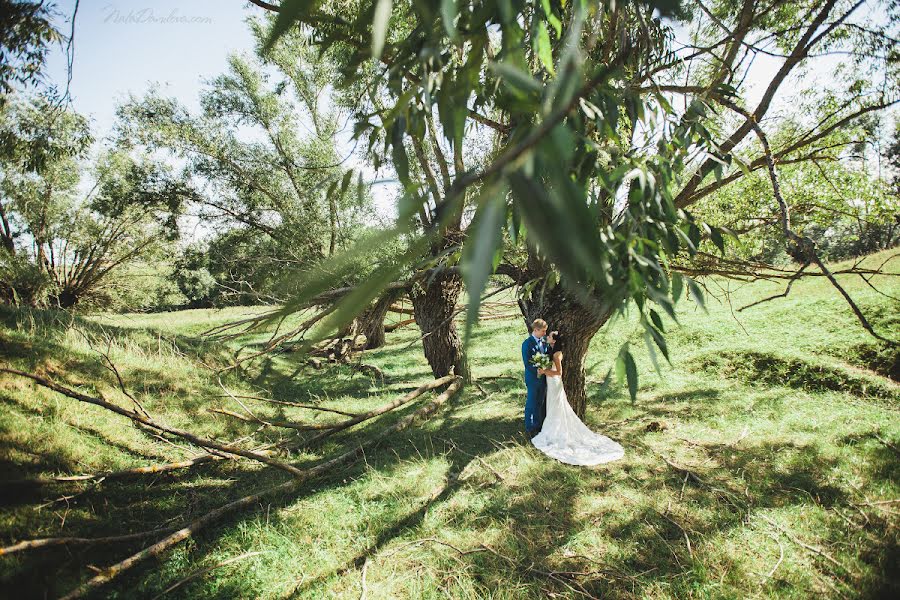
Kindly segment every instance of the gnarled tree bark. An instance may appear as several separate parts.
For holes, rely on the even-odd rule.
[[[410,295],[413,305],[415,320],[421,331],[424,353],[435,377],[440,378],[453,372],[467,380],[471,377],[466,355],[454,322],[454,316],[457,301],[462,289],[462,277],[457,271],[442,271],[430,278],[423,278],[415,282],[411,288]]]
[[[587,306],[574,298],[559,285],[541,296],[537,291],[531,300],[520,302],[520,307],[528,325],[536,318],[541,318],[548,322],[549,331],[558,331],[565,336],[565,346],[563,352],[563,384],[569,403],[580,419],[584,417],[587,403],[584,364],[590,342],[598,331],[610,319],[611,311],[592,306]]]
[[[386,342],[384,321],[387,313],[392,305],[404,292],[404,290],[388,288],[359,318],[360,323],[359,332],[366,336],[366,344],[365,349],[375,349],[384,346]]]

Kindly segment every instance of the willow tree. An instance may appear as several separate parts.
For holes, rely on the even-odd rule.
[[[493,271],[509,275],[521,287],[520,305],[526,320],[541,316],[569,334],[565,383],[570,400],[580,414],[585,410],[584,357],[590,340],[609,318],[634,302],[650,350],[668,357],[662,314],[675,319],[674,305],[685,290],[702,302],[697,282],[673,269],[673,260],[694,255],[702,242],[724,249],[726,230],[694,219],[687,210],[701,199],[769,163],[753,134],[795,71],[821,52],[846,52],[884,76],[851,81],[836,79],[839,107],[766,152],[772,160],[799,160],[830,133],[864,114],[890,106],[896,81],[889,65],[897,50],[891,32],[854,23],[850,18],[865,2],[816,1],[666,2],[618,2],[538,0],[424,1],[361,0],[329,3],[289,0],[253,3],[278,13],[269,43],[297,27],[316,45],[344,61],[339,87],[377,90],[379,98],[357,114],[357,135],[385,143],[372,151],[392,163],[405,192],[396,229],[386,235],[410,234],[420,242],[346,300],[335,318],[349,318],[356,306],[368,302],[405,265],[423,263],[423,250],[435,281],[462,275],[470,296],[467,332],[477,317],[480,295]],[[447,144],[455,168],[438,195],[430,177],[410,177],[409,157],[428,144]],[[776,54],[779,64],[754,105],[748,107],[742,82],[755,54]],[[460,161],[466,137],[489,131],[497,148],[483,164],[470,166]],[[673,22],[659,15],[691,20],[692,42],[680,48],[674,42]],[[618,358],[633,398],[638,378],[629,349],[624,345]],[[504,240],[524,248],[522,261],[502,262]],[[306,294],[327,286],[328,273],[342,263],[338,260],[310,282]],[[475,214],[466,232],[459,228],[470,208]]]
[[[187,181],[166,166],[145,156],[131,155],[117,148],[103,152],[92,164],[86,161],[93,139],[86,118],[62,107],[42,95],[29,99],[17,98],[4,106],[0,115],[0,239],[4,243],[0,253],[0,295],[5,301],[37,305],[46,303],[69,309],[89,297],[96,297],[118,272],[174,239],[177,232],[175,223],[181,211],[182,203],[194,193]],[[81,184],[87,180],[87,193]]]
[[[338,138],[346,118],[328,98],[327,88],[334,75],[326,63],[317,63],[314,52],[300,40],[287,40],[263,59],[256,54],[230,55],[228,71],[210,79],[199,95],[200,111],[191,111],[178,99],[164,96],[155,89],[140,97],[131,97],[118,108],[117,130],[120,142],[163,153],[184,161],[191,176],[203,186],[193,208],[207,227],[227,236],[232,247],[245,246],[253,251],[231,254],[242,263],[220,285],[237,297],[255,297],[257,302],[280,301],[285,292],[272,282],[284,280],[286,273],[307,267],[330,256],[352,242],[361,226],[369,198],[353,195],[346,184],[338,189],[348,172],[338,151]],[[264,289],[257,289],[248,272],[265,274]],[[357,281],[350,278],[339,283],[349,285]],[[264,34],[251,22],[258,37]]]

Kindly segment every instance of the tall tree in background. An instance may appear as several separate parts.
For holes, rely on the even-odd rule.
[[[338,154],[338,136],[343,125],[341,112],[329,101],[327,87],[332,77],[326,63],[318,64],[307,44],[285,42],[262,63],[257,57],[231,56],[229,71],[212,79],[200,97],[202,113],[193,115],[177,99],[164,97],[154,90],[142,98],[132,98],[119,108],[118,138],[125,144],[135,144],[186,159],[190,173],[203,188],[197,215],[207,227],[217,227],[220,235],[227,235],[233,243],[257,250],[233,255],[240,268],[220,270],[235,275],[220,282],[224,293],[266,302],[277,300],[274,283],[289,271],[302,269],[333,254],[351,240],[360,227],[367,196],[359,198],[345,184],[338,193],[325,194],[331,185],[342,181],[346,171]],[[259,272],[260,280],[247,275]],[[264,34],[254,25],[256,35]]]
[[[29,100],[19,99],[4,106],[0,128],[0,206],[3,247],[0,251],[5,283],[2,292],[5,300],[39,305],[47,299],[53,305],[68,308],[99,292],[116,270],[138,259],[158,244],[172,239],[177,232],[175,224],[181,205],[192,193],[188,184],[159,163],[114,150],[103,153],[94,166],[93,184],[86,195],[80,185],[86,166],[87,153],[93,140],[86,121],[82,116],[62,108],[42,95]]]
[[[52,23],[54,16],[53,5],[45,1],[9,0],[0,0],[0,105],[5,104],[10,93],[17,86],[25,86],[38,82],[51,43],[62,41],[62,37]]]

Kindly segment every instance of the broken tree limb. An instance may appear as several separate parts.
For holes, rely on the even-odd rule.
[[[229,397],[256,400],[274,404],[294,407],[304,409],[327,412],[354,417],[359,413],[349,412],[331,408],[293,402],[289,401],[279,400],[256,396],[238,395],[226,394],[218,397]]]
[[[415,319],[406,319],[408,320],[403,320],[396,323],[389,324],[385,325],[385,332],[389,333],[397,330],[398,329],[415,323]]]
[[[222,459],[222,457],[211,454],[204,454],[193,459],[163,464],[132,468],[115,471],[110,471],[79,475],[25,479],[5,482],[5,485],[25,486],[30,485],[34,486],[89,481],[118,479],[147,474],[158,474],[192,467],[201,464]]]
[[[126,409],[99,398],[91,397],[56,383],[40,376],[10,368],[0,367],[0,371],[28,378],[45,387],[73,399],[104,408],[146,426],[184,439],[198,446],[254,460],[281,469],[294,475],[298,475],[303,472],[291,465],[286,464],[259,453],[227,445],[197,436],[187,431],[169,427],[158,423],[151,419],[135,411]]]
[[[209,512],[181,528],[165,538],[114,565],[102,570],[92,578],[62,598],[64,600],[79,598],[109,582],[122,573],[150,558],[160,555],[222,517],[238,510],[253,506],[263,498],[273,494],[294,492],[309,480],[326,473],[338,466],[351,463],[363,455],[364,451],[381,443],[389,436],[405,429],[418,420],[430,416],[445,404],[462,386],[462,378],[455,378],[452,383],[430,403],[386,428],[378,435],[334,458],[302,471],[301,475],[283,483],[233,501]]]
[[[128,542],[165,534],[174,531],[178,527],[169,527],[159,529],[115,536],[108,536],[92,538],[72,537],[42,538],[22,541],[0,549],[0,556],[31,550],[49,547],[68,545],[89,545],[113,543]]]
[[[306,431],[328,429],[334,427],[334,424],[305,424],[286,421],[263,419],[254,415],[249,417],[221,408],[210,408],[208,412],[225,415],[245,422],[256,423],[272,427],[290,428],[299,431]]]
[[[402,397],[380,407],[337,424],[332,425],[326,430],[299,444],[303,446],[307,446],[319,441],[334,434],[370,419],[393,410],[408,403],[421,395],[427,391],[449,383],[457,377],[453,374],[434,380],[420,386]],[[294,443],[287,447],[294,447]]]

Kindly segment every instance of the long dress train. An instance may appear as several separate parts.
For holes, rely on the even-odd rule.
[[[532,439],[533,445],[547,455],[567,464],[578,465],[594,465],[621,459],[624,455],[624,450],[622,446],[606,436],[593,432],[580,420],[568,402],[560,376],[547,376],[546,416],[539,434]]]

